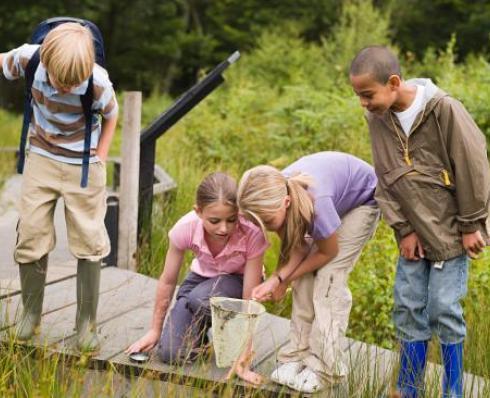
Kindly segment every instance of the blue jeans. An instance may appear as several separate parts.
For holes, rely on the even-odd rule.
[[[462,342],[466,334],[466,328],[460,301],[465,297],[467,290],[467,280],[469,260],[465,254],[445,261],[442,269],[436,269],[431,261],[424,259],[417,261],[409,261],[402,257],[399,257],[395,282],[394,295],[395,302],[393,314],[393,318],[399,339],[409,342],[429,340],[434,332],[442,344],[453,344]]]
[[[175,303],[168,315],[162,333],[157,351],[160,358],[164,363],[173,364],[181,364],[193,360],[197,354],[196,349],[206,341],[205,333],[211,324],[211,311],[209,301],[210,297],[221,296],[235,298],[242,298],[243,276],[236,274],[225,274],[210,278],[203,277],[193,272],[189,272],[178,291]]]

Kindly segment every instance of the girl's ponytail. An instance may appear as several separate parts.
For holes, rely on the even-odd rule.
[[[313,217],[313,202],[307,191],[312,182],[312,178],[303,174],[298,174],[287,178],[276,168],[269,166],[257,166],[245,172],[239,184],[237,200],[240,211],[248,218],[260,225],[265,232],[264,220],[274,215],[281,207],[287,194],[292,199],[286,213],[285,225],[281,233],[281,250],[279,260],[279,266],[288,262],[292,250],[305,244],[304,238],[311,224]]]
[[[281,265],[288,262],[293,249],[302,246],[305,242],[305,236],[309,229],[313,219],[314,210],[312,199],[306,189],[312,185],[312,178],[304,174],[297,174],[286,179],[286,183],[290,200],[290,204],[286,216],[285,227],[283,231],[279,264]]]

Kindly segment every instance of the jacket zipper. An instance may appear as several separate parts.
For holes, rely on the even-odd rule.
[[[442,179],[445,185],[446,186],[450,186],[451,184],[449,177],[448,171],[444,169],[441,171],[442,175]]]

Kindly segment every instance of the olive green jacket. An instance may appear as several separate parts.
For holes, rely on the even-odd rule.
[[[406,83],[424,85],[424,109],[416,116],[408,139],[396,117],[390,110],[379,116],[368,112],[366,116],[371,136],[374,165],[378,180],[375,197],[388,224],[394,229],[397,240],[415,231],[422,243],[426,258],[433,261],[446,260],[465,253],[462,243],[462,233],[481,231],[485,240],[489,243],[490,173],[484,136],[462,104],[438,88],[428,79],[413,79]]]

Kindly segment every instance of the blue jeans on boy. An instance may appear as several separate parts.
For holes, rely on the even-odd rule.
[[[394,295],[395,303],[393,317],[398,336],[401,340],[409,342],[429,340],[433,333],[437,335],[442,344],[453,344],[462,342],[466,334],[466,328],[460,301],[465,297],[467,290],[468,258],[465,254],[445,261],[442,269],[435,268],[432,261],[424,259],[412,261],[399,257],[395,282]]]

